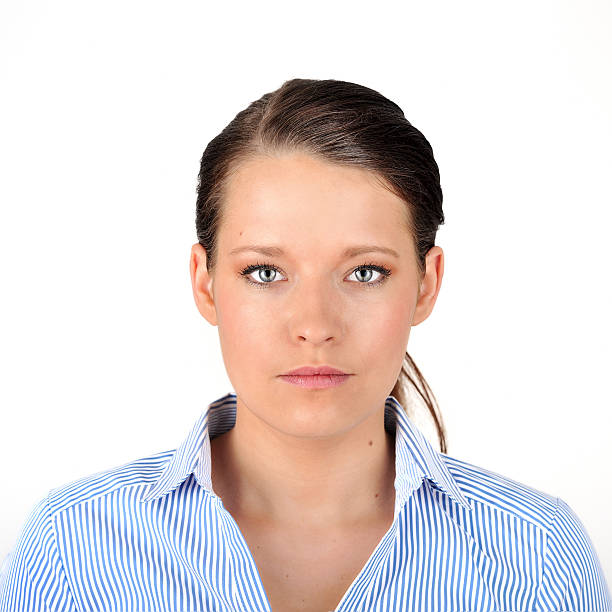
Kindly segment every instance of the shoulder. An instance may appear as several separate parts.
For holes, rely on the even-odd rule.
[[[165,451],[106,470],[94,473],[52,489],[32,507],[23,524],[15,544],[0,566],[0,610],[16,610],[35,609],[76,611],[77,607],[74,600],[62,557],[62,541],[58,534],[59,524],[66,520],[72,525],[81,525],[80,514],[85,502],[132,489],[136,492],[157,478],[175,451]],[[73,518],[65,519],[64,512],[73,514]]]
[[[595,611],[612,610],[612,597],[597,552],[584,524],[573,509],[565,500],[493,471],[440,453],[441,458],[462,492],[470,501],[475,512],[470,525],[473,529],[470,534],[477,538],[487,533],[485,540],[490,541],[493,534],[503,542],[517,541],[521,550],[529,550],[537,560],[539,580],[538,601],[542,610],[591,610]],[[509,545],[507,555],[515,555]]]
[[[557,504],[554,518],[548,534],[541,593],[542,600],[563,610],[612,610],[612,596],[595,546],[584,524],[572,507],[561,498],[557,498]]]
[[[557,512],[558,498],[555,496],[502,474],[468,462],[440,453],[441,458],[462,492],[471,502],[481,510],[505,514],[518,519],[526,521],[544,531],[549,531]]]
[[[157,480],[177,449],[157,453],[128,462],[112,468],[90,474],[51,489],[46,497],[47,511],[50,517],[79,505],[102,497],[124,492],[129,489],[136,493]]]

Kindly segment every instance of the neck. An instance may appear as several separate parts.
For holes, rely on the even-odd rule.
[[[351,430],[324,439],[300,438],[275,430],[238,403],[236,423],[232,429],[211,441],[212,477],[214,491],[221,497],[225,508],[233,515],[280,525],[323,527],[340,526],[392,516],[395,502],[395,438],[384,430],[384,406]]]

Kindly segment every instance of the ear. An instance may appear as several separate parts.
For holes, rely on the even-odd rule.
[[[214,301],[213,286],[213,278],[209,273],[206,266],[206,252],[200,243],[196,243],[191,247],[190,264],[190,273],[193,293],[195,302],[199,312],[207,321],[213,325],[217,325],[217,315]]]
[[[442,249],[438,246],[433,246],[428,252],[426,256],[426,269],[423,277],[420,283],[420,289],[413,318],[412,326],[416,326],[427,318],[433,309],[435,303],[440,289],[444,270],[444,254]]]

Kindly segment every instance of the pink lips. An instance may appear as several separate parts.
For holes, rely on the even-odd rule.
[[[351,375],[330,366],[321,366],[313,367],[308,366],[295,369],[279,377],[286,382],[299,386],[309,388],[325,388],[337,386],[345,382]]]
[[[346,373],[341,370],[328,366],[316,366],[314,367],[306,366],[304,367],[299,367],[284,374],[287,375],[303,375],[307,376],[312,375],[346,375]]]

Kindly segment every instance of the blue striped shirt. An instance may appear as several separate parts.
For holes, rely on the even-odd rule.
[[[88,476],[52,490],[35,505],[0,573],[0,611],[267,611],[271,610],[256,564],[236,523],[212,489],[210,440],[234,427],[236,416],[236,395],[230,392],[208,406],[178,449],[163,452]],[[395,436],[396,490],[394,521],[335,608],[339,611],[489,612],[494,611],[612,611],[612,599],[598,557],[583,524],[565,501],[503,476],[437,452],[409,418],[395,398],[387,396],[383,424]]]

